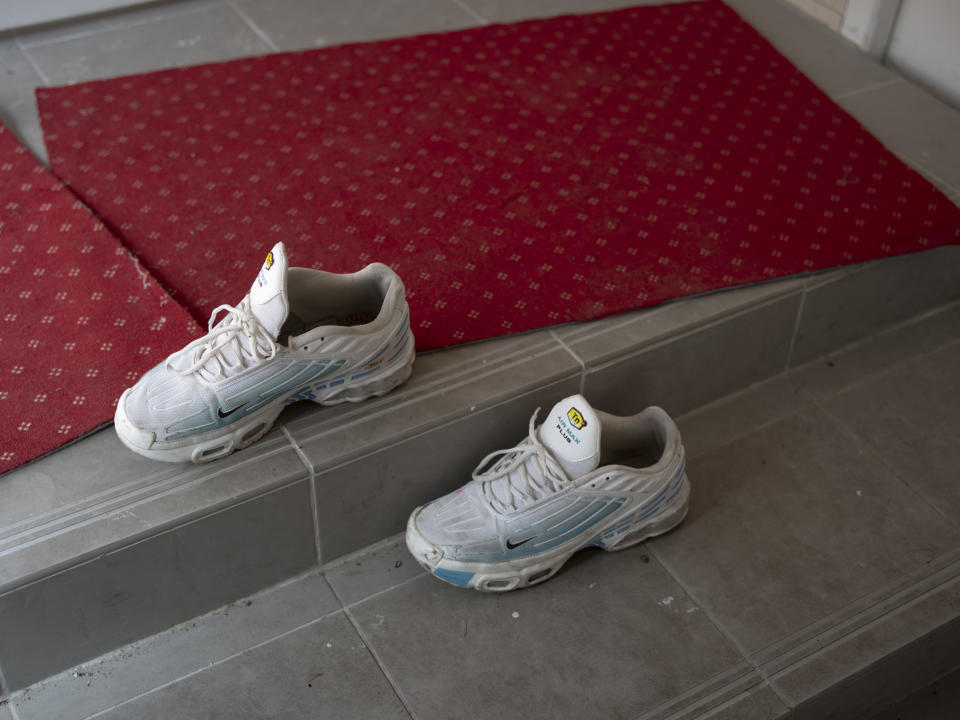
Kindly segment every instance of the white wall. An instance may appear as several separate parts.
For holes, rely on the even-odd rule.
[[[849,0],[844,11],[841,30],[842,34],[857,45],[869,55],[882,62],[887,49],[892,29],[898,13],[901,0]]]
[[[955,106],[960,108],[960,0],[902,0],[893,28],[886,54],[886,62],[930,88],[937,94]]]

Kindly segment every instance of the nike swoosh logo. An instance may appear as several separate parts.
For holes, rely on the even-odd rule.
[[[514,549],[532,540],[536,536],[532,536],[525,539],[515,543],[508,539],[507,539],[505,544],[507,549]]]
[[[244,407],[247,403],[245,403],[229,411],[224,411],[222,407],[218,407],[217,413],[219,418],[225,418],[232,414],[238,410]]]

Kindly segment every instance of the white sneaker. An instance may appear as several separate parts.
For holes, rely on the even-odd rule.
[[[690,489],[685,473],[684,451],[676,425],[662,409],[653,406],[632,417],[617,417],[593,409],[580,394],[558,402],[540,428],[533,427],[537,413],[530,419],[529,436],[513,448],[489,454],[473,473],[473,480],[456,491],[415,510],[407,523],[406,546],[421,565],[439,578],[456,585],[484,591],[508,591],[550,579],[577,550],[592,546],[617,551],[666,532],[680,523],[687,513]]]
[[[207,335],[196,340],[149,371],[121,396],[115,415],[116,430],[123,443],[133,451],[155,460],[198,463],[217,459],[256,441],[268,431],[284,406],[304,398],[324,405],[361,400],[388,392],[410,376],[415,353],[403,283],[389,267],[376,262],[353,274],[339,275],[303,268],[289,268],[284,244],[278,243],[268,255],[248,295],[235,307],[224,304],[213,311]],[[219,322],[215,321],[222,310],[227,313]]]

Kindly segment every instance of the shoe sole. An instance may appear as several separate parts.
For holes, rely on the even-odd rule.
[[[114,421],[118,437],[126,447],[136,453],[154,460],[177,463],[189,462],[200,464],[219,459],[254,444],[269,431],[286,405],[286,400],[316,383],[311,382],[295,388],[265,407],[220,430],[219,434],[199,439],[183,446],[155,449],[141,447],[133,439],[143,432],[135,427],[126,416],[125,403],[129,389],[124,392],[117,406]],[[340,386],[311,401],[321,405],[333,405],[358,402],[386,394],[405,382],[411,376],[415,355],[412,345],[395,368],[356,384]]]
[[[684,521],[689,509],[690,483],[684,472],[681,484],[674,497],[665,508],[638,526],[629,528],[607,539],[603,539],[604,533],[617,526],[620,521],[639,510],[635,509],[619,514],[601,528],[592,528],[589,536],[597,540],[584,542],[583,536],[546,553],[525,558],[497,563],[466,563],[444,559],[441,552],[420,533],[416,525],[421,507],[414,511],[407,524],[406,539],[408,549],[426,571],[451,584],[484,592],[505,592],[541,583],[553,577],[576,552],[590,546],[599,547],[609,552],[622,550],[668,532]]]

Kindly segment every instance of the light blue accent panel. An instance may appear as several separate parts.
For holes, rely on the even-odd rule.
[[[433,573],[438,577],[453,584],[463,587],[467,587],[470,580],[474,577],[474,573],[444,569],[442,568],[436,568]]]
[[[178,422],[173,424],[167,428],[167,439],[173,439],[188,435],[201,433],[214,429],[223,423],[217,417],[211,418],[209,408],[194,414]]]
[[[546,551],[566,542],[587,531],[594,525],[621,508],[625,502],[624,498],[598,500],[592,503],[562,524],[552,529],[548,537],[532,541],[528,545],[532,546],[523,554],[531,555]],[[524,550],[525,546],[521,546],[520,550]]]
[[[403,339],[398,346],[398,349],[393,354],[387,361],[388,364],[393,362],[403,351],[408,343],[409,339],[409,334],[403,338]]]
[[[215,408],[209,411],[209,415],[203,414],[195,416],[170,426],[167,438],[174,439],[209,431],[215,428],[229,425],[257,411],[291,391],[303,385],[314,381],[328,374],[341,365],[343,360],[331,365],[310,365],[294,364],[270,379],[272,384],[264,389],[265,382],[261,381],[248,391],[230,397],[229,408],[223,408],[228,412],[233,408],[241,408],[220,419]]]

